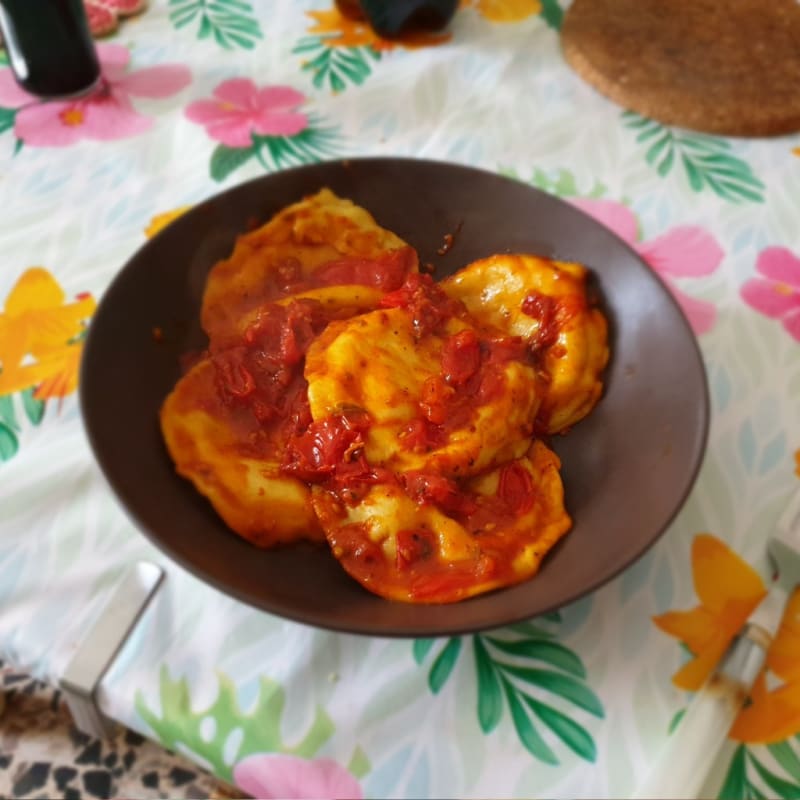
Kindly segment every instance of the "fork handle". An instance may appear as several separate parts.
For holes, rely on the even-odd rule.
[[[661,798],[676,800],[694,800],[700,796],[700,791],[733,723],[742,707],[758,674],[763,666],[772,636],[762,626],[750,623],[731,645],[716,670],[692,699],[683,718],[669,739],[654,768],[633,797],[642,800],[657,800]]]

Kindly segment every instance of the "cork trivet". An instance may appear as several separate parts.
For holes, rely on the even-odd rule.
[[[567,61],[589,84],[620,105],[661,122],[705,132],[737,136],[771,136],[800,130],[800,2],[793,0],[575,0],[566,13],[562,28],[562,46]]]

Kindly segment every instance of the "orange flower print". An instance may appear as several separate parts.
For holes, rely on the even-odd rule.
[[[493,22],[504,23],[519,22],[542,11],[540,0],[462,0],[461,7],[474,8],[485,18]]]
[[[796,450],[794,455],[795,461],[795,468],[794,472],[797,477],[800,478],[800,449]]]
[[[192,207],[187,205],[155,215],[147,226],[144,231],[145,235],[148,239],[152,238],[176,219],[182,215]]]
[[[695,590],[701,604],[689,611],[671,611],[653,618],[655,624],[664,631],[684,642],[694,657],[673,676],[673,681],[678,687],[692,691],[699,689],[712,672],[732,640],[749,616],[767,593],[760,576],[725,544],[708,533],[696,536],[692,546],[692,571]]]
[[[377,35],[367,22],[352,19],[342,15],[336,7],[329,10],[305,12],[316,24],[308,29],[308,33],[322,37],[327,47],[352,47],[367,46],[377,51],[389,51],[399,46],[408,49],[412,49],[441,44],[450,40],[450,35],[421,32],[407,35],[395,40],[386,40]]]
[[[65,293],[49,272],[41,266],[27,269],[12,288],[6,299],[4,308],[0,314],[0,396],[35,387],[34,397],[39,400],[65,397],[77,389],[78,371],[86,322],[92,315],[96,306],[95,300],[88,294],[79,295],[73,302],[65,302]]]
[[[653,618],[658,627],[679,639],[689,648],[694,657],[673,676],[673,682],[681,688],[692,691],[699,689],[714,669],[733,637],[766,594],[766,589],[759,575],[725,544],[708,533],[695,537],[692,548],[692,570],[695,589],[702,604],[689,611],[672,611]],[[800,588],[793,593],[786,606],[781,624],[769,650],[764,668],[753,686],[748,704],[739,715],[730,732],[730,737],[741,742],[769,744],[779,742],[800,733]]]
[[[773,743],[782,741],[800,732],[800,588],[792,594],[786,607],[780,627],[769,651],[765,668],[757,680],[751,692],[750,703],[740,714],[730,732],[731,738],[748,743]],[[769,684],[776,683],[778,678],[782,682],[770,691]]]

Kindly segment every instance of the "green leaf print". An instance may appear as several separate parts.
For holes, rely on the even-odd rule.
[[[435,660],[429,674],[429,687],[434,694],[438,693],[449,677],[458,658],[461,648],[461,639],[458,637],[454,637],[449,640],[447,644]]]
[[[668,726],[668,734],[672,735],[677,727],[678,727],[686,712],[685,707],[676,712],[672,718]]]
[[[795,782],[800,786],[800,758],[793,750],[788,741],[778,743],[769,745],[768,744],[767,748],[771,754],[780,765]]]
[[[313,86],[320,90],[327,84],[329,89],[335,93],[345,90],[348,85],[361,85],[372,72],[372,64],[380,60],[381,53],[370,46],[343,47],[331,46],[328,42],[328,37],[312,37],[302,38],[291,52],[303,56],[302,70],[311,74]]]
[[[34,425],[39,425],[44,415],[45,407],[45,401],[34,398],[34,387],[30,387],[16,395],[0,395],[0,462],[10,460],[19,450],[19,434],[21,430],[21,426],[18,415],[19,404],[15,404],[15,397],[19,397],[27,419]]]
[[[272,171],[299,165],[316,162],[335,155],[339,137],[336,129],[317,127],[319,121],[309,117],[309,127],[294,136],[253,136],[256,157],[266,171]]]
[[[428,653],[433,646],[436,640],[427,638],[425,639],[416,639],[413,644],[413,655],[416,663],[419,665],[423,662]]]
[[[261,136],[252,134],[252,147],[234,148],[219,144],[212,154],[210,165],[210,175],[216,181],[222,181],[254,156],[266,171],[270,172],[293,166],[316,162],[335,155],[339,138],[336,129],[320,127],[317,119],[309,116],[309,126],[299,133],[291,136]]]
[[[13,129],[17,111],[16,109],[0,108],[0,133]]]
[[[541,0],[541,16],[550,27],[556,30],[560,30],[563,20],[563,12],[557,0]]]
[[[692,133],[674,129],[630,111],[625,111],[622,115],[624,125],[636,132],[636,141],[647,146],[644,159],[662,177],[666,177],[677,162],[682,166],[691,189],[696,193],[709,189],[723,199],[733,203],[739,203],[744,201],[763,202],[764,184],[755,176],[747,163],[730,153],[731,144],[724,138]]]
[[[500,681],[491,658],[480,636],[473,636],[473,644],[478,684],[478,707],[477,712],[480,727],[484,733],[489,733],[496,727],[502,716],[502,698]]]
[[[718,796],[718,800],[743,800],[746,796],[745,786],[747,781],[746,774],[746,751],[744,746],[740,745],[735,752]]]
[[[35,398],[34,395],[35,389],[31,387],[21,392],[21,394],[24,408],[26,415],[31,423],[35,425],[39,425],[44,417],[45,409],[45,401]]]
[[[13,431],[20,431],[19,423],[17,422],[13,399],[13,395],[4,395],[0,397],[0,422],[4,423],[7,427]]]
[[[551,749],[544,741],[534,725],[521,700],[521,696],[517,689],[507,680],[503,677],[502,685],[509,707],[515,729],[523,745],[533,756],[546,763],[554,765],[560,763]]]
[[[764,783],[769,789],[771,794],[788,800],[796,800],[800,795],[800,786],[794,783],[788,781],[779,776],[774,774],[759,762],[752,753],[748,753],[749,760]]]
[[[348,771],[355,777],[362,780],[371,770],[371,764],[368,758],[361,748],[357,746],[350,759],[347,766]]]
[[[522,667],[510,664],[502,664],[501,667],[503,671],[527,683],[547,690],[571,702],[592,714],[602,718],[603,710],[601,703],[593,692],[586,685],[570,676],[564,675],[554,671],[532,668]]]
[[[9,460],[15,455],[18,450],[18,440],[14,431],[4,422],[0,422],[0,462]]]
[[[732,757],[722,786],[718,795],[718,800],[756,800],[767,797],[775,797],[787,800],[797,800],[800,796],[800,758],[787,739],[783,742],[768,745],[766,749],[775,759],[778,766],[786,772],[786,776],[779,775],[757,758],[752,749],[742,744],[738,746]]]
[[[560,197],[578,197],[597,198],[603,196],[608,188],[601,182],[594,180],[593,185],[584,192],[580,189],[572,172],[563,168],[556,171],[546,172],[536,166],[533,170],[531,176],[526,182],[514,168],[500,166],[497,171],[506,177],[528,183],[541,190]]]
[[[212,154],[210,164],[210,175],[213,180],[220,182],[224,180],[234,171],[255,155],[255,147],[243,148],[235,148],[220,144],[215,149]]]
[[[530,697],[525,695],[524,700],[528,706],[536,715],[562,742],[580,757],[588,761],[594,762],[596,758],[596,747],[592,738],[585,729],[561,712]]]
[[[529,636],[538,639],[547,639],[554,638],[555,634],[529,621],[520,623],[516,623],[509,626],[504,630],[511,632],[516,633],[522,636]]]
[[[560,611],[556,610],[542,614],[539,618],[542,620],[547,621],[553,623],[562,623],[562,617]]]
[[[544,701],[549,696],[578,707],[598,718],[603,718],[605,712],[598,698],[585,682],[586,670],[578,655],[554,639],[554,635],[546,629],[531,623],[521,623],[490,634],[479,634],[472,636],[474,663],[477,685],[477,717],[480,728],[486,734],[491,733],[503,719],[504,701],[519,740],[533,757],[550,764],[559,764],[557,754],[543,739],[538,726],[542,725],[568,748],[587,761],[595,761],[597,752],[593,737],[584,727],[558,708]],[[433,658],[428,677],[429,686],[434,694],[438,693],[453,671],[461,649],[457,637],[444,640],[418,640],[414,644],[414,659],[420,665],[434,649],[439,653]],[[560,615],[539,618],[554,623],[560,622]]]
[[[249,50],[254,48],[258,40],[264,38],[259,24],[253,13],[253,7],[245,0],[169,0],[169,17],[175,29],[181,29],[192,23],[198,22],[197,39],[213,39],[221,47],[227,50],[240,48]]]
[[[5,66],[9,63],[7,54],[5,50],[0,46],[0,66]]]
[[[552,641],[541,641],[534,639],[511,641],[506,641],[496,638],[488,637],[488,641],[496,648],[507,654],[545,661],[579,678],[586,678],[586,672],[580,659],[575,653],[559,643]]]
[[[160,675],[160,716],[149,708],[141,692],[137,691],[135,697],[135,708],[140,716],[154,732],[165,747],[174,750],[179,743],[208,761],[216,775],[226,780],[232,780],[232,762],[260,752],[281,752],[308,758],[313,757],[334,732],[334,725],[323,708],[317,707],[313,723],[305,737],[295,746],[289,747],[283,741],[281,731],[282,717],[285,705],[285,695],[283,689],[271,679],[261,678],[257,702],[252,712],[245,714],[239,707],[236,688],[232,681],[223,674],[218,674],[219,692],[214,702],[209,708],[196,712],[192,710],[189,686],[185,679],[172,680],[166,667],[162,667]],[[239,732],[240,743],[233,757],[224,752],[229,738],[235,732]],[[363,759],[358,758],[360,766],[364,767]],[[212,721],[204,726],[205,719]]]

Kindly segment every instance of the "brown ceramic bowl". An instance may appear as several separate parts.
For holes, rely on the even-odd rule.
[[[358,159],[301,167],[260,178],[231,189],[195,207],[142,247],[119,273],[104,296],[90,328],[81,371],[81,404],[89,439],[111,487],[139,527],[172,558],[206,582],[258,608],[305,623],[343,631],[386,636],[430,636],[468,632],[515,622],[558,608],[601,586],[640,556],[664,531],[687,497],[702,460],[709,418],[705,373],[696,342],[686,320],[663,284],[626,244],[580,211],[542,192],[494,174],[451,164],[403,159]],[[495,252],[518,251],[582,262],[593,269],[611,325],[611,361],[607,370],[605,395],[591,415],[553,445],[562,458],[567,507],[575,527],[547,557],[538,575],[526,583],[447,606],[418,606],[386,601],[364,590],[344,572],[326,549],[304,544],[266,551],[257,549],[227,529],[204,498],[175,473],[160,436],[157,411],[178,378],[180,354],[205,343],[198,321],[205,276],[215,262],[229,253],[238,234],[323,185],[367,208],[379,221],[418,249],[422,260],[436,264],[438,277]],[[444,257],[437,254],[445,235],[461,226],[453,247]],[[153,327],[163,330],[163,342],[154,342]]]

